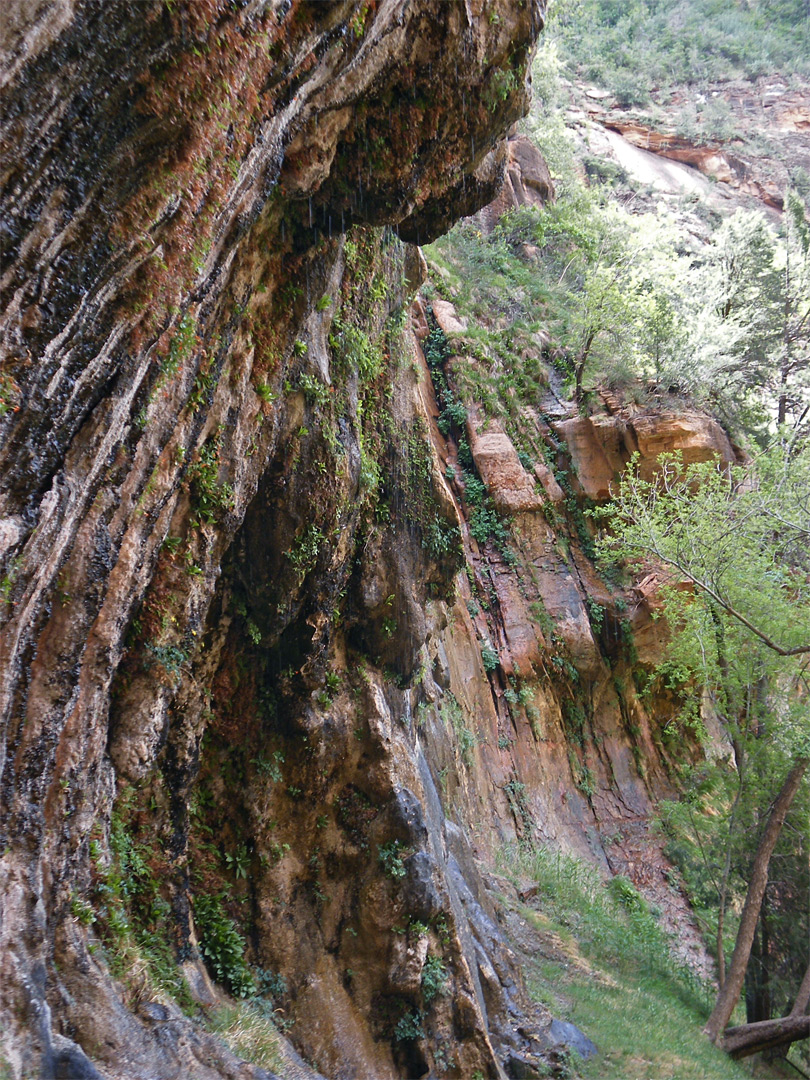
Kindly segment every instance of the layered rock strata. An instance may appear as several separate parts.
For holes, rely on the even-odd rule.
[[[251,597],[250,633],[285,660],[316,655],[317,681],[335,599],[344,591],[358,598],[353,633],[410,672],[412,650],[385,635],[386,597],[375,592],[395,565],[414,586],[397,619],[418,640],[421,593],[440,572],[396,545],[397,524],[372,535],[370,492],[391,481],[378,423],[394,413],[383,391],[390,364],[376,343],[385,318],[401,309],[402,256],[395,234],[342,240],[350,226],[386,224],[406,240],[425,240],[494,195],[503,169],[499,137],[526,106],[525,67],[543,16],[539,5],[411,2],[144,3],[104,6],[69,1],[14,5],[2,18],[0,142],[2,146],[2,540],[3,576],[2,906],[0,996],[5,1058],[12,1075],[92,1075],[91,1056],[106,1076],[236,1075],[245,1069],[170,1008],[138,1008],[138,993],[114,981],[92,927],[121,851],[111,853],[110,813],[128,837],[160,836],[149,870],[173,911],[168,943],[195,965],[187,863],[189,791],[197,777],[212,701],[228,698],[221,734],[238,742],[256,721],[249,697],[228,695],[239,660],[229,599],[239,587]],[[305,965],[311,990],[295,985],[307,1050],[325,1062],[379,1061],[379,1076],[396,1071],[389,1018],[342,1052],[340,996],[314,963]],[[459,1006],[460,1069],[493,1060],[486,1023],[457,953],[469,1006]],[[377,748],[383,774],[374,783],[404,841],[412,827],[404,774],[393,787],[391,754]],[[398,722],[382,688],[371,681],[364,692],[375,725]],[[303,739],[308,683],[280,721]],[[352,289],[373,299],[347,325],[336,318]],[[221,826],[227,834],[232,791],[222,790]],[[331,406],[329,432],[312,418],[316,406]],[[369,975],[369,995],[391,992]],[[377,1038],[389,1047],[375,1056],[365,1044]],[[327,594],[306,583],[317,569]]]
[[[466,431],[473,465],[514,530],[511,554],[470,534],[454,441],[446,439],[422,345],[435,321],[451,336],[465,330],[449,303],[407,308],[426,271],[416,247],[503,189],[489,216],[547,195],[542,165],[523,143],[498,141],[526,105],[525,69],[543,14],[533,2],[143,3],[117,6],[115,20],[96,3],[15,4],[0,37],[3,351],[0,361],[3,565],[0,994],[4,1063],[12,1076],[197,1077],[268,1075],[234,1055],[200,1021],[230,996],[250,995],[250,1016],[272,1013],[285,1033],[265,1066],[290,1076],[518,1076],[564,1066],[552,1053],[561,1027],[528,997],[483,870],[512,842],[557,843],[656,892],[665,866],[639,840],[655,797],[671,790],[673,701],[659,688],[642,698],[635,680],[655,663],[661,644],[644,592],[610,590],[593,570],[582,499],[601,498],[627,455],[637,448],[651,471],[658,449],[732,453],[706,421],[618,419],[531,421],[552,452],[527,469],[503,428],[471,414]]]

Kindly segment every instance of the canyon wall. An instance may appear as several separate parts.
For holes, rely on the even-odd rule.
[[[550,1015],[527,997],[489,887],[498,852],[511,842],[558,843],[654,889],[662,870],[638,844],[653,798],[671,790],[666,693],[641,699],[637,675],[661,647],[643,592],[608,588],[595,573],[583,500],[605,496],[610,478],[636,448],[734,452],[702,417],[650,431],[645,418],[530,418],[539,464],[528,472],[506,433],[471,415],[465,429],[473,465],[514,530],[510,548],[470,535],[456,439],[443,432],[424,342],[434,333],[452,362],[452,308],[410,303],[426,272],[417,247],[499,194],[507,156],[502,137],[527,105],[526,67],[544,15],[539,3],[415,0],[320,3],[201,0],[104,6],[78,0],[17,1],[0,26],[3,340],[0,359],[2,670],[0,1002],[3,1066],[10,1077],[260,1077],[200,1022],[224,993],[264,1000],[283,1031],[278,1072],[301,1076],[529,1075],[556,1060]]]

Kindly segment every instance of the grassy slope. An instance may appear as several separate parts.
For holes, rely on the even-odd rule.
[[[689,972],[672,964],[666,939],[643,900],[626,879],[616,878],[606,886],[593,869],[573,859],[540,851],[532,853],[512,851],[506,861],[506,873],[516,883],[536,882],[540,888],[530,907],[522,906],[518,912],[537,934],[537,946],[527,957],[525,972],[529,992],[556,1015],[574,1023],[596,1043],[600,1054],[588,1060],[576,1060],[577,1071],[588,1080],[732,1080],[752,1075],[748,1064],[734,1062],[708,1042],[701,1030],[709,1012],[710,993]]]

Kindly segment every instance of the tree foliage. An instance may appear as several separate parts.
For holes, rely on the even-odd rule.
[[[622,105],[646,104],[652,87],[658,90],[675,84],[691,85],[743,76],[755,77],[776,72],[810,70],[810,10],[804,0],[760,0],[756,3],[703,0],[635,0],[623,4],[613,0],[560,0],[552,9],[552,29],[580,74],[613,90]]]
[[[596,513],[611,529],[601,540],[602,557],[621,559],[658,576],[670,638],[667,661],[676,667],[685,695],[700,696],[703,716],[708,708],[723,726],[732,748],[732,760],[705,767],[702,796],[664,810],[673,837],[688,837],[705,895],[713,890],[717,913],[715,928],[721,986],[707,1030],[713,1040],[721,1040],[745,979],[749,988],[749,1018],[769,1021],[774,1003],[784,1007],[802,974],[801,962],[791,960],[797,944],[789,923],[797,921],[796,900],[809,889],[800,833],[785,838],[783,828],[791,813],[806,824],[807,810],[804,800],[795,805],[810,758],[810,448],[794,453],[778,442],[747,465],[724,469],[712,461],[685,467],[679,457],[662,455],[658,474],[641,478],[636,461],[619,484],[612,505]],[[726,974],[724,959],[724,919],[736,895],[742,903],[734,949]],[[734,1052],[743,1054],[769,1036],[760,1029],[734,1032]],[[768,880],[774,852],[781,861],[776,879]],[[772,992],[773,972],[782,977],[782,989]],[[807,1034],[801,1024],[793,1024],[796,1039]]]

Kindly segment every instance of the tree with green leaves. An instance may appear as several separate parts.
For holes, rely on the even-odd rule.
[[[802,201],[795,192],[788,192],[785,202],[785,242],[781,269],[781,317],[777,324],[781,333],[778,361],[779,384],[778,391],[778,425],[786,425],[791,418],[794,429],[800,430],[810,413],[810,227]]]
[[[725,414],[747,408],[748,417],[758,411],[760,427],[787,426],[797,435],[801,433],[810,414],[810,228],[802,201],[795,192],[786,193],[785,213],[780,236],[775,233],[761,212],[739,210],[720,224],[691,274],[696,287],[689,322],[693,329],[689,346],[704,383],[711,387],[714,402]]]
[[[803,784],[810,758],[810,450],[791,453],[778,442],[748,465],[723,469],[714,461],[685,467],[677,457],[662,455],[657,475],[647,480],[633,463],[619,485],[611,505],[599,513],[611,530],[601,541],[602,554],[658,573],[671,637],[668,662],[675,665],[687,695],[706,696],[729,736],[741,783],[753,752],[768,755],[768,767],[759,773],[774,778],[770,787],[760,787],[761,813],[734,950],[727,971],[723,971],[722,940],[717,943],[722,977],[718,996],[705,1030],[712,1040],[739,1056],[810,1035],[810,1017],[802,1011],[780,1019],[725,1030],[742,990],[768,882],[769,866],[786,818]]]

